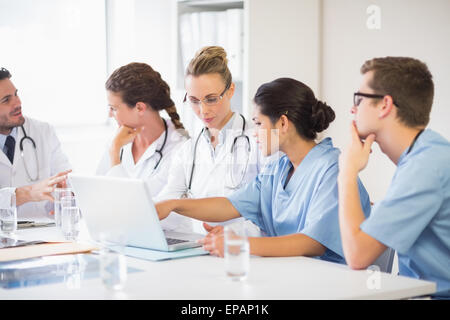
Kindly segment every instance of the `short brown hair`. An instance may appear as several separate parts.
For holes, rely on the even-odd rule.
[[[175,105],[170,96],[170,89],[167,83],[161,77],[160,73],[156,72],[152,67],[144,63],[130,63],[115,70],[108,79],[105,85],[107,90],[120,94],[124,102],[132,109],[138,102],[142,102],[148,104],[153,110],[157,111],[166,110],[172,121],[176,129],[185,129],[176,110]]]
[[[374,71],[372,80],[369,86],[378,94],[389,95],[392,97],[397,108],[398,119],[408,127],[426,126],[430,119],[430,115],[434,94],[434,85],[431,74],[426,64],[416,59],[407,57],[385,57],[383,58],[376,58],[366,61],[361,68],[361,73],[364,74],[370,71]]]
[[[0,70],[0,80],[9,79],[11,78],[11,75],[9,71],[5,68],[1,67]]]

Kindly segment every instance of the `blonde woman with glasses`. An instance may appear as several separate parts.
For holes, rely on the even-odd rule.
[[[184,99],[184,107],[192,110],[204,126],[200,131],[191,134],[191,139],[180,148],[174,158],[171,168],[168,183],[158,198],[160,200],[186,198],[198,198],[228,195],[254,179],[260,170],[260,154],[250,127],[250,122],[238,113],[232,111],[231,101],[235,88],[228,66],[227,54],[223,48],[216,46],[209,46],[199,50],[189,64],[186,71],[185,80],[186,93]],[[213,226],[194,221],[194,232],[202,233],[212,230]],[[259,229],[247,220],[246,223],[251,234],[259,235]]]

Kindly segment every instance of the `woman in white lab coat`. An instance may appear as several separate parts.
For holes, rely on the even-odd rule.
[[[200,132],[196,132],[176,153],[171,169],[168,183],[157,200],[174,199],[186,197],[193,198],[220,196],[226,196],[253,180],[260,170],[260,155],[250,127],[250,122],[241,115],[232,111],[230,101],[234,93],[235,87],[227,63],[226,53],[222,47],[210,46],[199,50],[186,69],[185,84],[186,94],[184,100],[185,106],[191,108],[196,115],[203,123],[204,127]],[[206,233],[200,221],[194,221],[194,231],[198,233]],[[253,230],[252,234],[259,235],[259,229],[248,220],[249,227]]]
[[[119,127],[117,132],[97,169],[97,174],[121,177],[136,178],[145,180],[153,197],[157,196],[166,184],[173,153],[189,137],[180,121],[175,105],[170,96],[170,89],[166,82],[162,79],[160,74],[144,63],[131,63],[115,70],[106,82],[107,97],[110,110],[110,117],[114,117]],[[190,229],[190,222],[187,218],[174,214],[165,222],[161,224],[165,230],[172,230],[176,227],[182,229],[187,225],[187,229]],[[170,120],[164,118],[159,114],[163,109],[170,115]]]

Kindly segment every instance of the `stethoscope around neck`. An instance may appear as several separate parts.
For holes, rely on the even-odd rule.
[[[36,144],[34,140],[30,137],[27,134],[22,124],[21,128],[23,133],[23,137],[21,139],[19,143],[20,154],[23,160],[24,165],[26,173],[30,181],[37,181],[39,178],[39,164],[37,150]],[[32,144],[34,151],[36,167],[36,175],[33,177],[31,176],[29,168],[25,159],[24,152],[24,144],[27,140]]]
[[[232,184],[231,189],[235,189],[239,188],[242,184],[247,171],[250,156],[251,148],[249,136],[245,134],[246,125],[246,121],[242,114],[240,114],[243,121],[242,130],[240,135],[235,136],[230,150],[231,156],[236,153],[235,147],[236,149],[237,142],[240,138],[245,140],[247,144],[247,150],[248,154],[243,172],[240,180],[236,185],[234,180],[233,167],[230,171],[230,176]],[[197,137],[194,147],[193,153],[193,157],[190,174],[189,180],[188,187],[184,194],[183,193],[182,198],[188,198],[192,197],[192,192],[191,190],[196,161],[198,143],[200,138],[207,128],[205,126],[201,131]],[[234,165],[232,162],[232,168]]]
[[[163,157],[163,153],[162,152],[166,144],[168,133],[168,127],[165,119],[162,119],[164,124],[165,132],[164,139],[161,147],[154,152],[159,155],[159,159],[156,163],[153,169],[154,171],[158,167]],[[123,151],[123,147],[121,150],[120,157],[120,161],[122,161]]]

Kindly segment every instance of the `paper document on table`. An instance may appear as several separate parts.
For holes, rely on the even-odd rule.
[[[67,254],[82,253],[90,252],[94,250],[98,250],[98,248],[90,244],[85,243],[69,242],[49,242],[49,243],[29,245],[30,246],[23,246],[7,248],[0,249],[0,262],[19,260],[44,256],[55,255]]]

